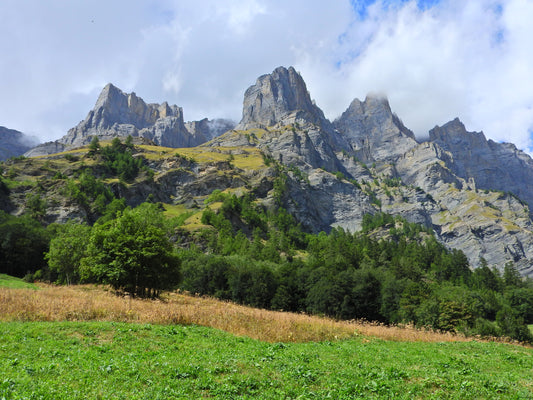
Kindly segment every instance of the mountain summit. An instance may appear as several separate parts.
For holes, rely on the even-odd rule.
[[[166,102],[159,104],[148,104],[134,93],[125,93],[111,83],[105,86],[99,96],[94,107],[77,126],[70,129],[67,134],[57,141],[43,144],[29,151],[26,155],[33,156],[50,154],[85,145],[91,142],[93,136],[98,136],[100,140],[110,140],[115,137],[126,137],[130,135],[140,141],[167,147],[193,147],[199,145],[228,130],[233,128],[235,124],[231,120],[219,119],[211,121],[206,118],[200,121],[185,122],[182,108],[175,105],[170,105]]]
[[[165,102],[161,104],[147,104],[134,93],[126,94],[111,84],[107,84],[103,89],[93,109],[88,114],[86,118],[68,132],[68,134],[60,141],[66,145],[77,146],[88,144],[93,136],[98,136],[102,139],[124,136],[142,137],[162,146],[171,147],[189,147],[198,145],[208,140],[202,135],[194,136],[186,129],[183,117],[183,110],[175,105],[170,106]]]
[[[530,156],[518,149],[511,143],[499,143],[486,139],[483,132],[468,132],[461,121],[456,118],[441,127],[437,126],[429,132],[429,140],[438,145],[453,156],[453,161],[449,163],[450,169],[457,175],[466,180],[472,180],[478,189],[498,190],[511,192],[529,204],[529,209],[533,211],[533,161]]]
[[[243,130],[251,128],[259,128],[268,127],[280,123],[285,125],[299,120],[303,120],[315,124],[319,124],[325,120],[323,113],[312,101],[303,78],[292,68],[277,67],[271,74],[264,75],[258,78],[256,84],[247,89],[244,96],[243,109],[243,116],[237,128]]]
[[[366,163],[371,163],[375,161],[394,160],[418,144],[413,132],[406,128],[398,117],[392,113],[388,100],[382,96],[369,95],[363,102],[355,98],[346,111],[334,122],[334,126],[343,134],[351,145],[358,159]]]

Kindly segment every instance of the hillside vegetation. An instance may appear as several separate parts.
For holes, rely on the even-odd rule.
[[[281,206],[289,179],[307,180],[305,174],[296,167],[287,167],[255,150],[233,152],[212,147],[200,152],[200,148],[180,150],[134,145],[129,138],[124,143],[116,139],[107,145],[95,140],[86,148],[47,159],[11,160],[3,167],[9,170],[2,179],[4,191],[26,199],[20,217],[0,212],[2,272],[32,280],[41,280],[65,284],[89,282],[108,284],[117,292],[142,297],[158,297],[163,290],[176,289],[267,309],[310,313],[348,320],[361,319],[387,324],[412,324],[440,331],[487,336],[504,336],[521,341],[533,340],[527,324],[533,323],[533,283],[522,278],[511,262],[501,273],[484,265],[472,271],[463,252],[447,249],[438,242],[430,229],[384,213],[363,216],[361,232],[351,233],[337,227],[326,233],[312,234],[305,232],[295,218]],[[157,190],[170,182],[175,191],[188,184],[188,199],[175,204],[167,190]],[[70,223],[48,223],[49,206],[70,217]],[[143,186],[155,189],[149,196],[139,197]],[[212,189],[218,182],[223,189]]]

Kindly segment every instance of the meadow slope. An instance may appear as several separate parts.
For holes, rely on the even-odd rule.
[[[265,311],[214,300],[172,293],[159,300],[143,300],[118,297],[101,287],[91,286],[60,287],[40,285],[36,288],[0,288],[0,398],[79,399],[164,399],[169,398],[260,399],[350,399],[373,398],[424,399],[533,399],[533,349],[515,344],[468,340],[464,337],[420,331],[410,328],[387,327],[354,322],[341,322],[307,315]]]

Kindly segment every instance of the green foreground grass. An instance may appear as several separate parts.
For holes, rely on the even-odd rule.
[[[0,398],[11,399],[27,398],[44,399],[190,399],[195,398],[234,399],[321,399],[325,398],[346,399],[372,398],[421,399],[533,399],[533,350],[516,345],[474,342],[450,343],[391,342],[361,336],[354,339],[334,342],[272,344],[235,336],[209,328],[194,326],[167,326],[101,322],[9,322],[0,324]]]
[[[36,288],[38,287],[31,283],[28,283],[21,279],[4,274],[0,274],[0,287],[11,288],[17,289],[18,288],[23,288],[38,289]]]

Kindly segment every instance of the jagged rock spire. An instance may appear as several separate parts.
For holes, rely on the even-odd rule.
[[[286,121],[291,116],[292,120],[299,119],[313,123],[318,123],[325,120],[323,113],[312,101],[308,92],[304,81],[298,72],[292,67],[287,68],[278,67],[270,74],[263,75],[258,78],[255,84],[247,89],[244,96],[242,121],[238,124],[237,129],[247,129],[257,127],[268,127]]]
[[[346,111],[333,123],[335,128],[349,141],[360,160],[366,162],[395,159],[410,149],[417,145],[413,132],[406,128],[401,121],[392,111],[388,101],[384,96],[369,95],[363,102],[355,98]]]
[[[77,146],[84,145],[90,142],[92,136],[98,136],[104,139],[123,136],[141,137],[150,140],[159,145],[171,147],[186,147],[198,145],[206,141],[205,137],[197,133],[192,135],[186,128],[183,117],[183,109],[175,105],[170,106],[166,101],[161,104],[148,104],[133,92],[128,94],[111,84],[107,84],[100,94],[94,108],[89,112],[86,118],[75,127],[69,130],[68,134],[59,141],[67,146]]]

